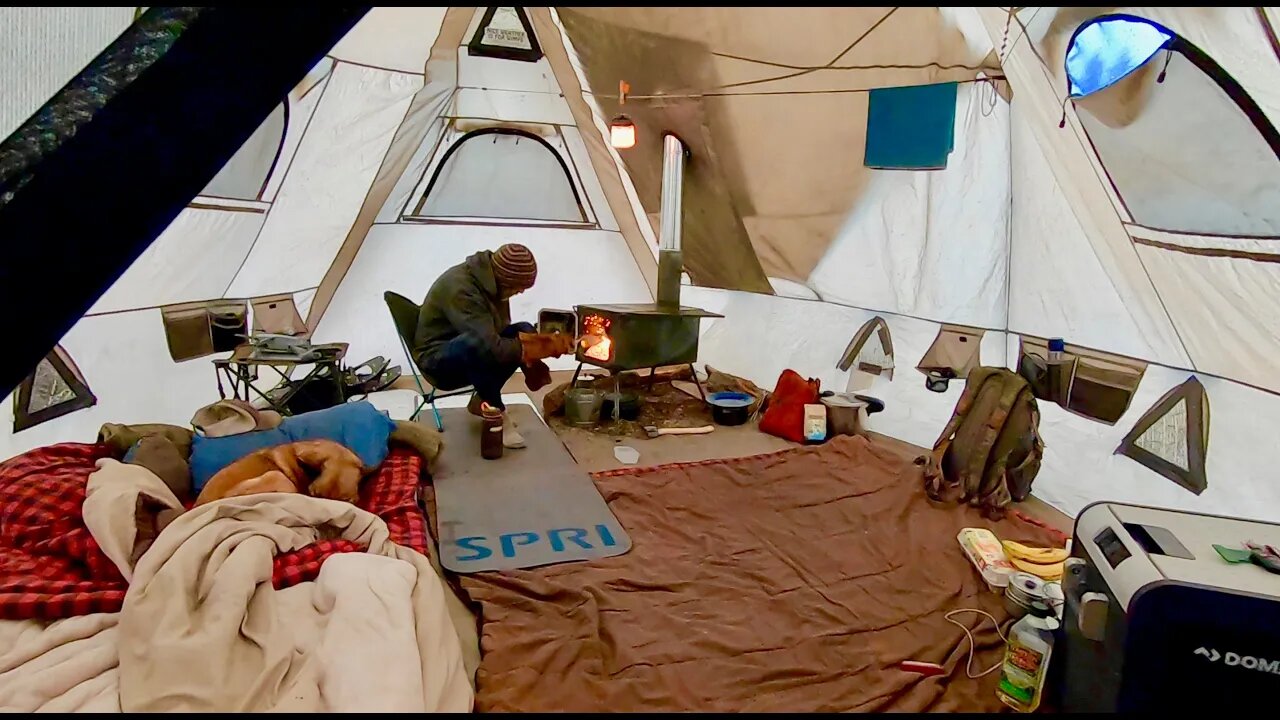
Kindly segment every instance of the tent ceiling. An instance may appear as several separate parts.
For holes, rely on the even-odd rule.
[[[698,209],[697,225],[685,227],[686,265],[695,284],[771,293],[766,276],[806,282],[867,185],[871,172],[860,163],[865,137],[866,89],[972,79],[982,67],[997,73],[988,38],[968,36],[937,8],[559,8],[559,14],[605,115],[625,111],[640,128],[639,148],[674,130],[693,150],[685,206]],[[621,153],[647,213],[657,213],[660,170],[656,154],[637,151]],[[634,97],[620,108],[615,92],[620,79],[629,82]]]

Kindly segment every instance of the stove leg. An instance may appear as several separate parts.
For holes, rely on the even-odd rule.
[[[576,384],[580,373],[584,363],[580,362],[575,371],[570,384],[569,388],[576,388]]]
[[[656,373],[656,366],[651,368],[650,376],[648,376],[646,389],[649,391],[652,391],[653,381],[654,383],[654,377]]]
[[[614,403],[612,411],[612,420],[616,422],[616,421],[620,420],[620,409],[622,397],[620,390],[620,375],[613,373],[614,385]]]
[[[704,402],[707,400],[705,392],[699,380],[693,362],[688,365],[693,375],[693,380]]]

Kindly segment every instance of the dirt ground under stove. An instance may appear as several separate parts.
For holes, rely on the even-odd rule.
[[[620,419],[615,421],[610,417],[601,417],[593,426],[583,427],[569,424],[564,414],[564,391],[570,386],[566,381],[543,397],[543,414],[549,425],[558,431],[568,428],[586,430],[616,438],[648,438],[644,426],[663,428],[699,427],[713,424],[710,409],[704,401],[676,388],[671,381],[692,381],[692,375],[688,368],[657,372],[651,383],[647,371],[620,373],[617,378],[622,393],[634,392],[640,399],[639,417],[635,420]],[[614,391],[614,378],[603,374],[587,380],[584,375],[579,381],[579,387],[592,387],[607,394]]]

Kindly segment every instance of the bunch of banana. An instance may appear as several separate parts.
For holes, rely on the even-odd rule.
[[[1009,561],[1020,571],[1035,575],[1047,581],[1059,581],[1063,573],[1064,562],[1068,555],[1067,550],[1056,548],[1035,548],[1011,541],[1003,541],[1002,544]]]

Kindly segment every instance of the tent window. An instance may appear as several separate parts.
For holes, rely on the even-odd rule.
[[[283,149],[289,113],[289,102],[283,102],[276,108],[220,170],[202,192],[202,196],[241,200],[258,200],[266,187]]]
[[[1173,40],[1174,34],[1157,24],[1136,19],[1117,17],[1096,20],[1082,26],[1077,32],[1068,49],[1066,65],[1071,97],[1081,97],[1107,88],[1142,66]]]
[[[468,46],[468,54],[489,57],[529,62],[537,62],[543,55],[524,8],[520,7],[488,7],[485,12]]]
[[[1036,398],[1055,403],[1074,414],[1111,425],[1117,422],[1127,410],[1146,369],[1144,362],[1070,345],[1066,346],[1063,362],[1048,363],[1048,343],[1046,339],[1029,336],[1020,336],[1019,372],[1028,381]]]
[[[68,354],[59,345],[39,363],[33,373],[25,379],[14,394],[14,432],[18,432],[47,421],[96,404],[96,399]]]
[[[959,326],[943,325],[933,343],[916,367],[919,371],[926,373],[930,370],[950,370],[956,378],[966,378],[970,371],[980,365],[980,344],[985,330]]]
[[[846,349],[838,365],[839,370],[848,371],[852,368],[873,375],[886,375],[891,381],[894,367],[893,350],[889,329],[883,318],[875,317],[865,323],[855,335]]]
[[[1133,459],[1197,495],[1201,494],[1207,487],[1205,468],[1209,427],[1209,403],[1203,387],[1194,376],[1165,394],[1135,425],[1121,443],[1117,452]]]
[[[564,160],[546,140],[524,130],[494,127],[472,131],[463,136],[444,153],[417,207],[415,215],[436,218],[488,218],[576,223],[586,223],[588,219],[568,166]]]
[[[1092,20],[1078,28],[1067,49],[1066,66],[1070,89],[1080,121],[1125,208],[1138,225],[1173,232],[1240,237],[1280,237],[1280,134],[1238,83],[1202,51],[1167,28],[1147,20],[1127,15],[1107,15]]]

